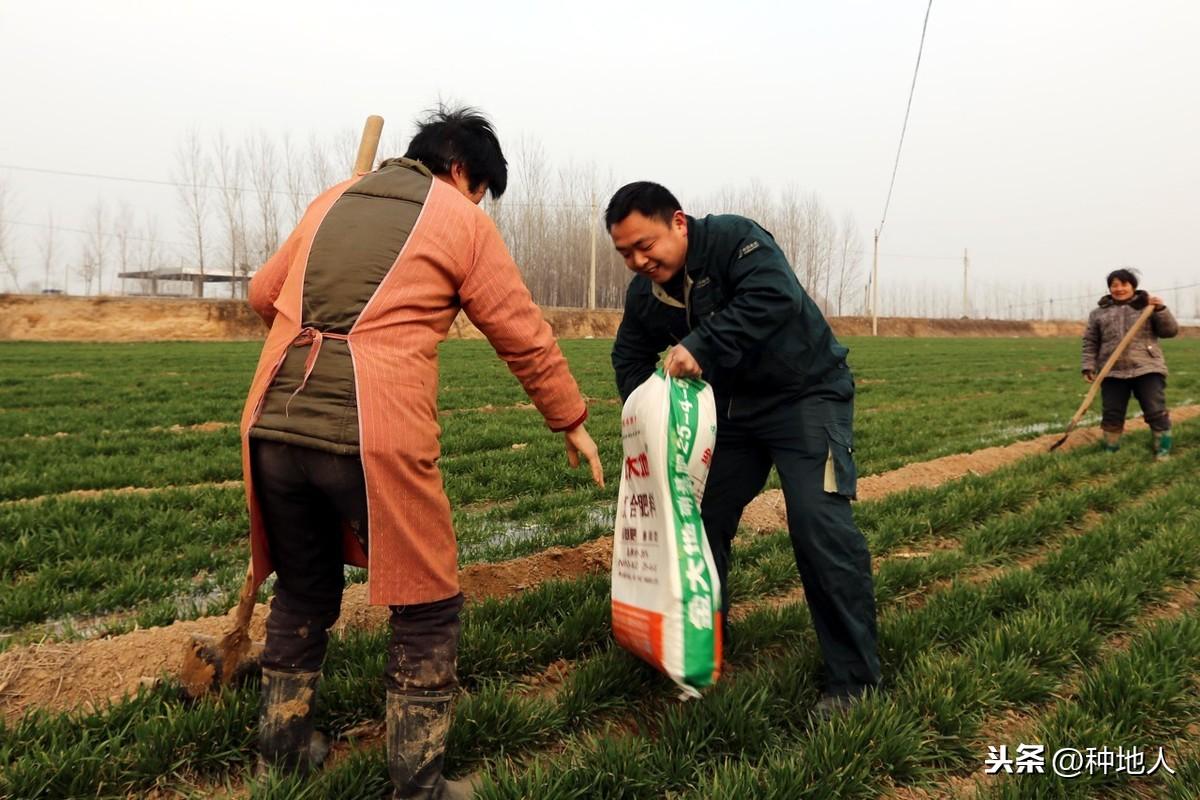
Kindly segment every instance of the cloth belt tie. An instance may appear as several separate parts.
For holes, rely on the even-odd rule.
[[[310,352],[306,359],[303,377],[298,387],[291,395],[285,405],[285,416],[287,416],[291,400],[304,389],[313,370],[323,342],[326,338],[349,342],[349,335],[322,331],[314,327],[309,326],[303,328],[290,345],[294,347],[311,346]]]

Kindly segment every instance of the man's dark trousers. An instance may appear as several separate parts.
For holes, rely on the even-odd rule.
[[[702,504],[702,519],[723,589],[723,616],[728,619],[729,596],[727,579],[732,542],[745,506],[763,489],[773,463],[778,470],[786,503],[789,532],[807,602],[823,654],[826,673],[826,691],[836,694],[852,693],[879,683],[876,614],[869,554],[864,537],[854,522],[849,501],[856,491],[852,449],[852,401],[804,398],[781,403],[767,412],[731,418],[719,412],[717,442]]]

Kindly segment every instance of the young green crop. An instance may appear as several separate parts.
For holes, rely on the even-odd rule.
[[[542,587],[528,595],[470,609],[465,627],[463,673],[471,692],[460,703],[450,762],[464,767],[500,747],[514,753],[549,742],[569,730],[583,731],[585,743],[600,713],[678,713],[663,705],[664,684],[645,666],[608,643],[605,581],[601,578]],[[1090,532],[1083,537],[1100,544],[1067,559],[1042,562],[1051,579],[1032,580],[1026,570],[1018,570],[1013,579],[994,579],[987,590],[967,584],[937,593],[921,608],[885,618],[885,630],[895,627],[929,632],[910,641],[910,648],[943,648],[953,643],[947,633],[957,630],[965,643],[980,630],[980,617],[963,609],[987,610],[994,616],[1036,606],[1037,598],[1070,585],[1071,580],[1060,580],[1062,561],[1080,565],[1078,579],[1112,560],[1111,554],[1136,541],[1136,531],[1123,523],[1147,514],[1143,504],[1134,504],[1112,519],[1109,530]],[[799,679],[803,702],[812,702],[817,668],[807,612],[802,607],[765,609],[735,623],[732,653],[735,683],[763,668]],[[381,716],[383,632],[357,632],[336,641],[322,693],[322,722],[339,728]],[[579,659],[554,701],[517,698],[511,680],[561,657]],[[773,569],[774,554],[787,545],[779,536],[749,542],[737,570]],[[1156,475],[1167,486],[1194,472],[1194,451],[1184,450],[1172,465],[1173,471]],[[1168,492],[1169,499],[1152,508],[1156,514],[1173,512],[1195,489],[1189,485]],[[740,708],[747,695],[736,693],[714,702],[714,725],[732,706]],[[318,777],[309,790],[348,783],[348,774],[338,768]],[[355,759],[348,767],[357,775],[378,775],[382,766],[377,753],[374,762]],[[1081,469],[1081,484],[1066,493],[1103,499]],[[753,743],[757,728],[740,733],[721,731],[725,742]],[[925,559],[902,559],[883,563],[880,586],[904,587],[904,580],[882,580],[888,567]],[[265,796],[289,796],[299,785],[280,779]],[[513,643],[504,637],[533,620],[539,621],[522,642]],[[245,707],[252,715],[253,693],[238,692],[225,700]],[[596,615],[592,621],[561,615],[564,609],[589,610]],[[931,508],[951,507],[956,495],[945,489]],[[808,654],[797,663],[780,650],[798,647]],[[929,573],[907,573],[916,584],[940,573],[935,568]],[[978,528],[971,522],[951,535],[964,539]],[[913,628],[899,622],[913,615],[926,622]],[[136,779],[138,768],[126,764],[123,774]],[[750,696],[762,694],[762,687],[750,682]],[[692,729],[688,718],[676,724],[682,730]],[[933,554],[929,563],[940,563],[941,553]],[[675,758],[679,749],[672,749],[663,758]],[[1020,513],[1036,512],[1042,501]],[[1063,492],[1050,491],[1054,503]],[[1020,540],[1009,540],[1009,546],[1021,547]],[[898,765],[893,776],[906,774]],[[985,556],[1003,555],[992,549]]]
[[[910,676],[911,693],[869,703],[848,730],[799,722],[783,712],[811,704],[819,675],[810,623],[802,606],[757,610],[734,624],[730,674],[701,710],[674,706],[663,681],[609,642],[604,576],[553,586],[467,612],[462,675],[468,688],[458,711],[450,763],[467,769],[501,748],[524,763],[531,750],[550,744],[563,754],[514,771],[511,780],[564,796],[623,796],[662,796],[664,790],[758,792],[878,791],[883,779],[907,783],[962,768],[983,755],[976,736],[983,718],[1000,704],[1044,702],[1075,662],[1096,657],[1094,633],[1117,630],[1172,582],[1193,572],[1196,543],[1179,525],[1197,526],[1188,509],[1196,463],[1186,423],[1179,426],[1180,454],[1166,465],[1148,462],[1146,434],[1137,434],[1116,457],[1080,452],[1033,458],[998,473],[860,505],[856,512],[877,556],[907,548],[917,552],[882,562],[876,581],[888,670]],[[535,410],[459,411],[524,395],[481,342],[446,345],[442,375],[479,384],[443,386],[447,451],[443,463],[467,557],[488,557],[603,534],[610,494],[540,465],[563,462],[560,439],[543,430]],[[975,342],[916,343],[914,361],[906,364],[882,343],[853,344],[865,363],[856,372],[886,383],[861,382],[858,431],[865,472],[910,453],[974,447],[1032,433],[1003,427],[1040,424],[1070,413],[1081,390],[1068,357],[1076,344],[1035,342],[1022,356],[1024,375],[987,376],[997,363],[1014,363],[1001,344]],[[252,688],[228,693],[214,709],[184,706],[167,691],[127,702],[104,714],[70,720],[39,718],[0,731],[0,795],[138,793],[177,771],[220,782],[246,768],[255,701]],[[0,506],[0,562],[12,565],[0,578],[5,594],[31,581],[75,582],[78,610],[89,614],[89,564],[70,565],[72,551],[98,563],[100,585],[114,582],[103,561],[131,557],[124,527],[185,525],[149,500],[154,494],[49,501],[47,518],[32,504]],[[337,639],[322,690],[322,722],[338,729],[381,717],[382,633],[368,630]],[[739,541],[733,587],[740,602],[788,590],[797,584],[786,537],[776,534]],[[290,796],[387,783],[379,753],[361,752],[304,786],[281,778],[252,790],[254,796]],[[194,519],[230,519],[231,528],[204,544],[217,553],[212,572],[234,585],[244,552],[241,492],[232,488],[211,508],[193,508]],[[162,569],[137,566],[128,586],[107,600],[169,616],[160,593],[194,566],[184,557]],[[593,405],[593,433],[617,424],[602,341],[563,345],[570,359],[586,358],[580,382],[607,402]],[[132,403],[132,417],[165,427],[176,423],[172,375],[137,397],[111,382],[105,388]],[[521,695],[520,680],[562,657],[575,663],[554,695]],[[2,453],[32,465],[31,452],[59,452],[61,465],[87,459],[87,448],[58,450],[10,436]],[[74,378],[41,376],[57,419],[69,421]],[[114,437],[149,459],[157,442],[184,435],[134,428]],[[608,723],[629,719],[657,737],[596,738]],[[79,436],[98,444],[104,410],[81,406]],[[41,419],[9,394],[0,425]],[[980,584],[974,576],[1030,554],[1040,560]],[[1185,365],[1172,380],[1171,403],[1182,401],[1196,386]],[[150,740],[170,742],[182,755],[169,763],[147,748]],[[1128,486],[1162,486],[1160,497],[1127,498]],[[236,434],[214,433],[226,456],[236,459]],[[206,346],[193,344],[170,357],[193,362]],[[39,575],[39,567],[57,560],[74,571]],[[221,397],[240,409],[239,389],[226,387]],[[945,690],[946,696],[919,695],[918,688]],[[85,373],[86,346],[74,371]],[[253,364],[253,347],[237,356]],[[617,445],[600,441],[614,460]],[[992,639],[980,631],[999,624]],[[137,347],[122,354],[136,362]]]

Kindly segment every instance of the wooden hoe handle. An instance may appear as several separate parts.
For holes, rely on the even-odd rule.
[[[1134,323],[1120,341],[1101,369],[1100,373],[1096,375],[1082,403],[1067,427],[1068,434],[1075,428],[1092,403],[1103,381],[1112,370],[1117,361],[1129,346],[1137,332],[1149,318],[1155,309],[1154,304],[1148,304]]]
[[[384,121],[382,117],[377,115],[372,115],[367,118],[364,127],[353,170],[353,175],[361,175],[372,171],[381,136]]]
[[[1073,422],[1078,422],[1091,404],[1102,382],[1112,370],[1117,361],[1126,350],[1141,327],[1149,318],[1154,311],[1154,306],[1149,303],[1120,341],[1098,374],[1096,375],[1081,407],[1077,412]]]

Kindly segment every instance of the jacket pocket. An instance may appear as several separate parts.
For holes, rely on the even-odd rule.
[[[710,278],[706,277],[696,282],[692,288],[690,298],[691,313],[698,324],[706,320],[723,307],[723,298],[718,288]]]
[[[852,499],[856,499],[856,489],[857,471],[853,456],[853,439],[852,430],[847,426],[835,423],[830,423],[825,426],[828,443],[828,457],[825,470],[825,491]]]

